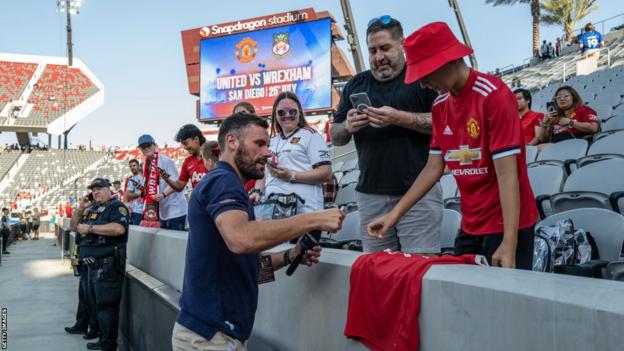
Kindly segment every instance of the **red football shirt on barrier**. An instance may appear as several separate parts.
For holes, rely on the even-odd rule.
[[[470,255],[455,256],[447,255],[439,257],[427,257],[399,252],[384,251],[360,256],[353,265],[351,271],[349,300],[345,336],[356,339],[372,350],[386,351],[419,350],[419,315],[421,303],[421,291],[422,279],[430,267],[437,264],[482,264],[485,260],[482,256]]]

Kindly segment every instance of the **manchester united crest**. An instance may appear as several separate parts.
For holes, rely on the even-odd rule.
[[[241,40],[236,46],[235,56],[239,62],[244,63],[248,63],[253,60],[256,56],[258,51],[257,43],[253,40],[248,37]]]
[[[274,41],[272,51],[274,56],[279,59],[285,57],[290,51],[289,37],[289,33],[278,33],[273,35]]]
[[[480,127],[478,122],[475,117],[471,117],[468,121],[467,125],[467,129],[469,134],[471,138],[476,139],[479,137],[480,133]]]

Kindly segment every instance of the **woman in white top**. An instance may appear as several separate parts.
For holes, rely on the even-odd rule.
[[[283,92],[277,96],[273,106],[271,131],[270,150],[274,156],[273,160],[278,163],[267,163],[265,178],[256,182],[255,188],[251,190],[250,198],[255,202],[268,198],[272,194],[289,194],[294,193],[303,199],[304,203],[298,202],[297,214],[324,209],[322,183],[326,182],[331,179],[331,158],[325,141],[321,135],[307,124],[300,102],[296,95],[290,92]]]

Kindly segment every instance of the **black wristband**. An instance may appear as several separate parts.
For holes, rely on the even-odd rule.
[[[283,252],[285,253],[283,255],[284,265],[290,265],[291,261],[290,258],[290,249],[289,249]]]

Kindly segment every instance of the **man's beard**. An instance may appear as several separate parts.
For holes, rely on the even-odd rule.
[[[264,168],[258,169],[256,167],[258,160],[250,160],[251,158],[249,154],[245,148],[241,145],[236,151],[234,159],[235,163],[243,177],[248,180],[255,179],[262,179],[264,176]]]

